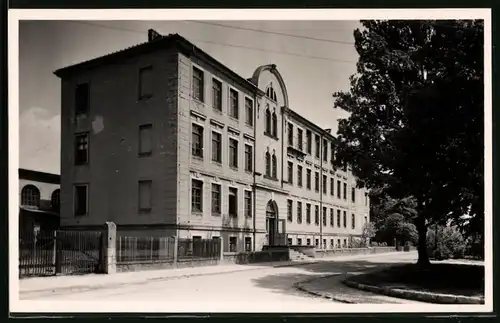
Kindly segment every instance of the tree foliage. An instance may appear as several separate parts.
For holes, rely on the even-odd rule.
[[[350,113],[350,117],[339,122],[338,139],[337,166],[342,167],[349,164],[360,185],[370,188],[382,188],[384,193],[397,199],[410,197],[415,199],[417,214],[413,220],[419,232],[419,263],[429,263],[426,248],[426,232],[429,224],[440,223],[467,214],[479,220],[484,216],[483,167],[484,148],[483,137],[483,21],[439,21],[362,21],[363,29],[354,31],[355,45],[358,54],[357,73],[350,78],[351,86],[349,91],[335,93],[335,105]]]

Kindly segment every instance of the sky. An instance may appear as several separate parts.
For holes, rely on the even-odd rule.
[[[60,174],[60,80],[53,73],[56,69],[94,58],[147,41],[147,30],[151,27],[161,34],[178,33],[196,45],[244,78],[250,78],[257,66],[274,63],[283,77],[289,94],[290,108],[324,128],[331,128],[334,134],[337,130],[337,120],[347,116],[345,111],[334,108],[332,92],[349,90],[349,77],[356,72],[357,53],[354,47],[353,31],[360,26],[360,22],[354,21],[21,21],[19,27],[19,128],[20,132],[19,163],[21,168]]]

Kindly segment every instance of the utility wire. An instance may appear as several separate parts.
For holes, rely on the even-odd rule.
[[[326,57],[306,55],[302,54],[292,53],[284,51],[277,51],[260,48],[248,46],[230,44],[218,42],[195,39],[192,39],[193,41],[227,47],[238,48],[257,51],[264,52],[273,53],[291,56],[305,58],[321,60],[336,62],[341,63],[355,64],[358,62],[354,61],[344,60]],[[125,31],[144,35],[145,33],[137,30],[119,27],[102,25],[101,24],[78,21],[71,21],[71,23],[86,25],[108,29],[116,30],[121,31]]]
[[[257,29],[242,27],[226,25],[212,22],[205,21],[191,20],[186,21],[188,22],[192,22],[209,25],[227,28],[241,30],[256,32],[275,35],[290,37],[300,39],[304,39],[317,41],[324,42],[341,44],[354,45],[354,42],[342,41],[328,39],[322,38],[311,37],[285,33],[281,32],[269,31]]]

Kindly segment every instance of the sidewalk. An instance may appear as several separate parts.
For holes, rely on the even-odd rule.
[[[142,284],[156,280],[162,280],[177,279],[195,276],[208,275],[212,275],[242,271],[257,270],[273,267],[300,266],[315,263],[317,261],[292,261],[284,262],[282,261],[262,264],[240,265],[235,264],[206,266],[200,267],[169,269],[117,273],[109,275],[103,274],[92,274],[73,276],[61,276],[39,277],[27,278],[19,280],[19,295],[67,292],[75,292],[95,289],[116,287],[121,285]]]
[[[163,280],[178,279],[196,276],[213,275],[243,271],[258,270],[267,269],[271,267],[277,268],[282,267],[307,265],[322,262],[338,262],[399,254],[401,253],[392,252],[386,253],[367,255],[352,255],[333,257],[329,257],[299,261],[284,261],[268,263],[243,265],[232,264],[187,268],[167,269],[117,273],[109,275],[103,274],[92,274],[73,276],[59,276],[27,278],[19,280],[19,292],[20,296],[24,296],[36,294],[77,292],[105,288],[111,288],[124,285],[143,284],[157,280]]]

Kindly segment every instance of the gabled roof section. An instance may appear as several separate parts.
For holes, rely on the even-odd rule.
[[[112,64],[124,59],[155,51],[156,50],[174,47],[187,56],[194,56],[213,66],[215,68],[222,70],[228,77],[237,81],[240,85],[257,94],[263,96],[264,92],[251,82],[239,75],[223,64],[183,37],[178,34],[170,34],[167,36],[163,36],[151,29],[148,32],[148,41],[93,59],[80,63],[59,69],[53,73],[60,78],[65,78],[77,73],[104,65],[108,64]]]

